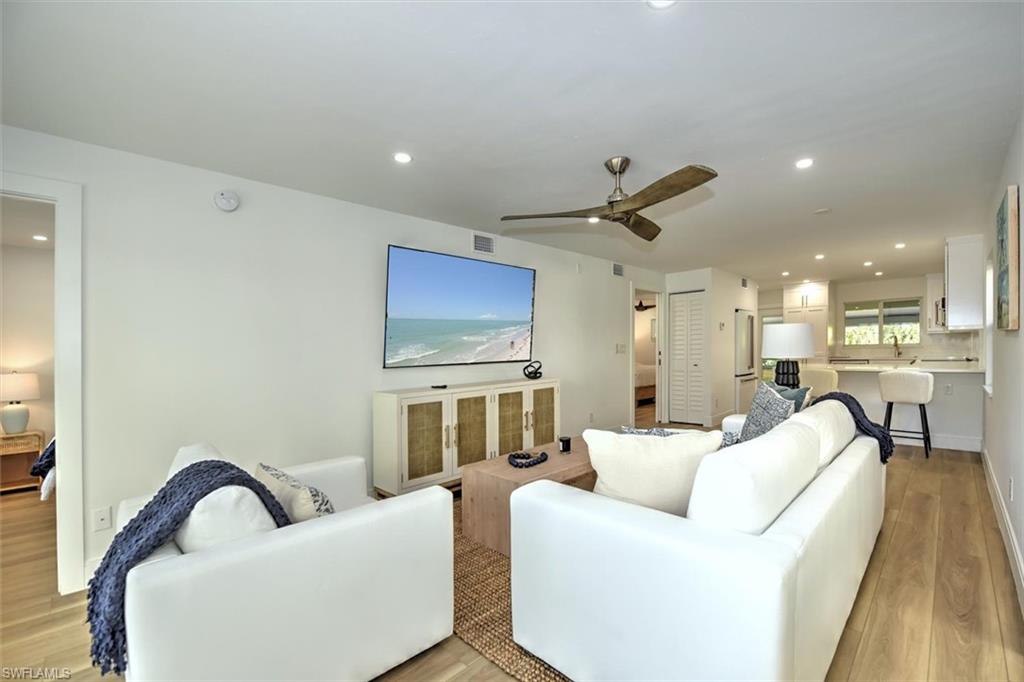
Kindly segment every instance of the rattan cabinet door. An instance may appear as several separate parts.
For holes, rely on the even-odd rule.
[[[527,433],[528,411],[528,394],[524,389],[518,388],[510,390],[496,392],[497,414],[498,456],[503,456],[511,452],[522,450],[529,446],[526,437]]]
[[[402,401],[402,421],[403,487],[411,487],[443,479],[451,475],[451,462],[452,434],[450,414],[451,406],[450,395],[432,397],[409,398]]]
[[[532,404],[530,422],[530,429],[533,435],[533,443],[535,447],[555,442],[556,436],[556,399],[556,389],[554,386],[532,389]]]
[[[457,393],[453,395],[454,424],[453,428],[454,464],[458,473],[464,465],[484,460],[492,456],[496,448],[495,430],[492,424],[492,411],[488,408],[493,396],[490,391],[470,393]]]

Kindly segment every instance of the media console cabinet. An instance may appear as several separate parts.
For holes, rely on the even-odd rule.
[[[460,482],[462,466],[555,441],[560,429],[560,393],[558,380],[522,380],[451,385],[443,389],[420,388],[375,392],[373,399],[373,482],[376,492],[383,496],[397,495],[430,485],[439,484],[455,487]]]

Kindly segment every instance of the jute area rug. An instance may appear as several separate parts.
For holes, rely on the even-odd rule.
[[[454,625],[455,634],[489,660],[510,675],[525,682],[560,681],[568,679],[543,661],[517,645],[512,638],[510,574],[510,561],[508,557],[464,537],[462,533],[462,500],[457,498],[454,503],[454,592],[455,602]]]

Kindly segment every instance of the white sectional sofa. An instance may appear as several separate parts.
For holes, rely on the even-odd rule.
[[[437,486],[379,502],[367,497],[365,462],[362,458],[344,457],[287,468],[286,472],[328,494],[336,513],[253,535],[184,555],[172,540],[128,573],[125,604],[129,680],[366,680],[375,677],[453,634],[453,524],[451,492]],[[117,511],[119,528],[129,521],[150,498],[124,500]]]
[[[884,510],[885,473],[876,440],[857,435],[847,410],[834,400],[807,409],[761,437],[705,456],[700,464],[685,518],[542,480],[519,489],[511,497],[513,633],[516,642],[575,680],[671,679],[820,680],[826,675],[878,534]]]

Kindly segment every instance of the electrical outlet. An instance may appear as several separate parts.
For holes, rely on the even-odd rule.
[[[1012,476],[1009,479],[1009,492],[1008,490],[1009,501],[1011,504],[1014,500],[1014,480]]]
[[[621,344],[617,343],[616,345],[615,343],[615,353],[618,354],[625,354],[626,352],[626,344]]]
[[[944,387],[944,391],[945,395],[952,395],[953,393],[953,385],[951,384],[945,384]]]
[[[94,532],[112,528],[111,508],[109,507],[97,508],[92,511],[92,529]]]

